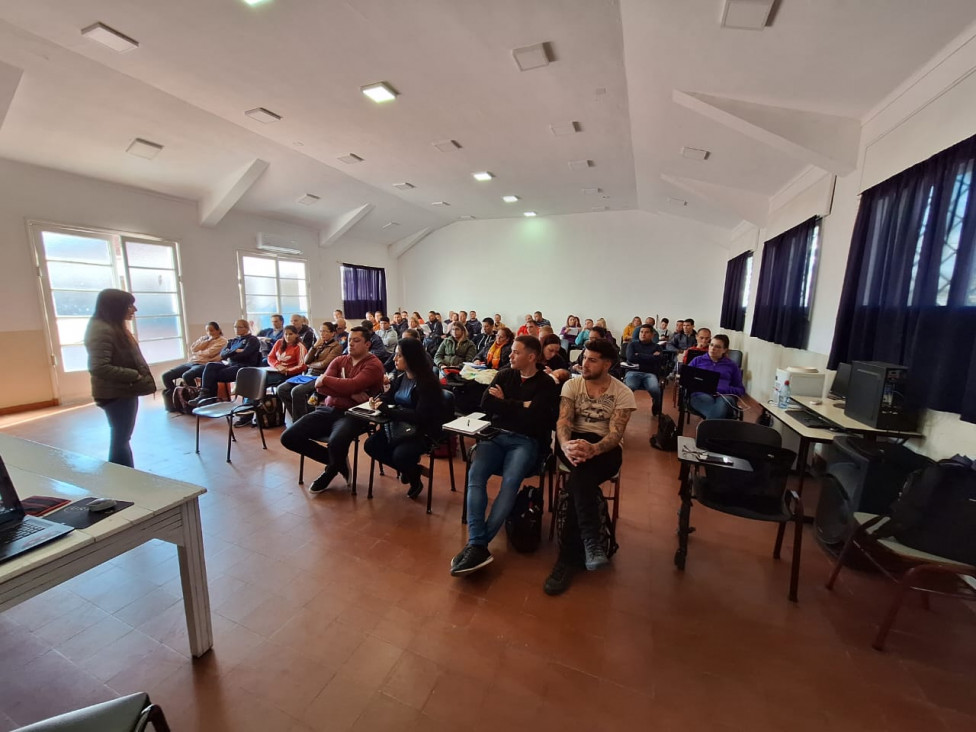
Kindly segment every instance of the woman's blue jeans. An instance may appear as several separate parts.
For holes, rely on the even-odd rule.
[[[129,444],[134,429],[138,407],[138,397],[133,396],[113,399],[98,405],[105,411],[110,427],[110,445],[108,461],[112,463],[129,467],[134,467],[131,449]]]

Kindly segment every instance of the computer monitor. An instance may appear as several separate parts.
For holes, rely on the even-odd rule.
[[[846,399],[849,383],[851,371],[851,364],[842,362],[838,364],[836,375],[828,393],[829,398],[840,400]]]

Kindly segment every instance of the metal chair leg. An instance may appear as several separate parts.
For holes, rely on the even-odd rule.
[[[801,509],[794,519],[795,528],[794,535],[794,542],[791,571],[791,580],[790,585],[789,600],[795,603],[798,601],[798,586],[801,552],[803,525],[803,513]]]
[[[303,481],[304,465],[305,457],[302,453],[300,456],[300,462],[299,477],[298,481],[299,485],[303,485]]]
[[[196,417],[196,438],[195,451],[198,455],[200,451],[199,447],[200,435],[200,418],[198,414]]]
[[[778,525],[777,537],[775,541],[773,555],[773,559],[780,559],[781,555],[781,548],[785,532],[786,523],[781,521]]]
[[[351,494],[355,496],[357,493],[357,489],[356,485],[358,477],[359,438],[358,434],[353,444],[354,453],[353,462],[353,467],[351,479]]]
[[[231,461],[230,457],[231,453],[231,446],[234,439],[233,426],[233,418],[232,414],[227,416],[228,428],[228,432],[227,453],[226,462],[230,463]]]
[[[373,495],[374,473],[376,463],[376,459],[371,457],[368,487],[367,499],[372,501]],[[382,475],[382,469],[381,472]]]
[[[432,514],[432,492],[434,473],[434,455],[432,449],[429,454],[428,481],[428,487],[427,494],[428,492],[426,514]]]

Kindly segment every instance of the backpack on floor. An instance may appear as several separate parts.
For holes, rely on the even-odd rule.
[[[654,448],[664,451],[673,452],[677,451],[677,429],[674,420],[669,416],[665,414],[661,414],[658,418],[658,428],[657,433],[650,438],[650,445]]]
[[[260,423],[262,429],[270,429],[280,427],[285,424],[285,412],[283,403],[277,395],[270,394],[266,394],[257,404],[254,411],[255,417]]]
[[[543,518],[543,491],[540,486],[524,485],[517,495],[511,512],[505,521],[505,529],[512,546],[520,553],[530,553],[537,550],[541,542]]]
[[[172,394],[172,400],[175,411],[185,414],[192,414],[193,407],[188,404],[189,401],[198,397],[200,392],[199,387],[185,386],[181,386],[175,388]]]
[[[599,497],[600,505],[599,511],[600,519],[599,535],[601,544],[609,559],[620,548],[615,538],[615,527],[611,520],[607,499],[601,492]],[[558,491],[555,500],[554,506],[557,538],[561,548],[564,540],[564,530],[570,508],[570,501],[569,494],[565,491]]]

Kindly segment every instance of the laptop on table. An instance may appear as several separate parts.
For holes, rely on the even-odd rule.
[[[73,527],[39,518],[27,516],[1,457],[0,459],[0,562],[16,557],[36,547],[58,538],[73,531]]]
[[[686,365],[680,370],[680,384],[687,394],[697,393],[701,392],[709,394],[713,394],[717,393],[719,384],[719,372]]]
[[[828,398],[835,400],[846,400],[851,370],[851,363],[838,363],[836,375],[828,392]]]

